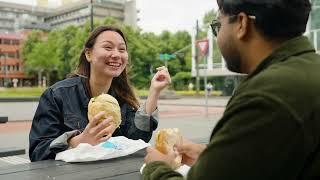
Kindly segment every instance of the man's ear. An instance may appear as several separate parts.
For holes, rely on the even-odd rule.
[[[237,35],[236,35],[238,39],[242,39],[246,36],[247,36],[249,32],[250,24],[249,24],[250,22],[248,17],[245,13],[241,12],[240,14],[239,12],[237,19],[238,17],[237,21],[238,25],[237,23]]]

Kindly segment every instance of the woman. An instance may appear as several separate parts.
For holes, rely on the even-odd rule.
[[[127,44],[123,33],[119,29],[109,26],[100,26],[91,33],[80,56],[79,63],[76,73],[71,77],[57,83],[47,89],[40,98],[38,107],[33,120],[29,138],[30,147],[29,150],[29,156],[31,161],[35,161],[55,158],[56,153],[75,147],[80,143],[87,143],[95,145],[108,139],[110,135],[115,136],[125,136],[131,139],[142,139],[147,142],[150,140],[153,131],[157,128],[158,120],[157,101],[161,90],[165,88],[170,82],[170,76],[166,68],[160,67],[152,79],[148,97],[145,103],[141,108],[128,82],[126,65],[128,64]],[[97,125],[97,120],[103,115],[103,111],[99,113],[89,121],[87,116],[88,108],[88,103],[91,97],[97,96],[103,93],[107,93],[113,96],[118,100],[121,110],[122,121],[120,127],[117,128],[111,125],[105,128],[108,123],[109,119],[106,119],[101,123]]]

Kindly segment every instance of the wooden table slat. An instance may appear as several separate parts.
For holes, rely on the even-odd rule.
[[[145,155],[145,150],[144,150],[131,155],[124,157],[113,159],[108,160],[91,162],[75,163],[68,163],[57,161],[50,160],[46,161],[40,161],[35,163],[31,163],[28,165],[35,164],[38,166],[16,166],[16,169],[11,167],[0,171],[0,179],[20,178],[24,179],[28,177],[35,179],[78,179],[98,179],[112,177],[120,177],[121,175],[132,174],[139,174],[139,170],[143,162],[143,159]]]

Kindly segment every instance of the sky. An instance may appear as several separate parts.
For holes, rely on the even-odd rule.
[[[141,11],[138,14],[139,21],[138,22],[138,26],[145,32],[153,32],[157,34],[161,33],[164,30],[168,30],[172,32],[175,32],[179,30],[185,30],[190,32],[195,28],[196,20],[198,19],[200,24],[202,21],[202,19],[205,13],[214,8],[217,9],[216,0],[136,0],[137,4],[137,8]],[[0,0],[1,1],[13,2],[23,4],[27,4],[31,5],[36,0]],[[49,1],[55,1],[51,0]]]
[[[159,33],[164,30],[168,30],[174,32],[178,30],[186,30],[190,32],[196,25],[197,18],[201,24],[204,14],[214,8],[217,9],[216,0],[137,0],[137,8],[140,9],[140,13],[138,15],[139,19],[138,24],[144,31],[151,32]]]

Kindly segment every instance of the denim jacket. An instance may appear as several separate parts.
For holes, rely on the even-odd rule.
[[[54,159],[56,154],[69,148],[68,139],[81,133],[85,128],[88,123],[88,117],[87,117],[89,98],[88,92],[85,83],[85,79],[81,77],[72,77],[59,82],[48,88],[42,95],[39,101],[39,104],[35,114],[29,136],[29,156],[31,161],[36,161],[50,159]],[[124,136],[131,139],[141,139],[147,142],[152,138],[152,132],[158,127],[158,110],[156,109],[151,116],[146,114],[144,106],[142,106],[137,110],[125,103],[120,102],[121,114],[122,121],[119,128],[117,128],[113,134],[113,136]],[[117,96],[110,93],[112,95],[117,99]]]

